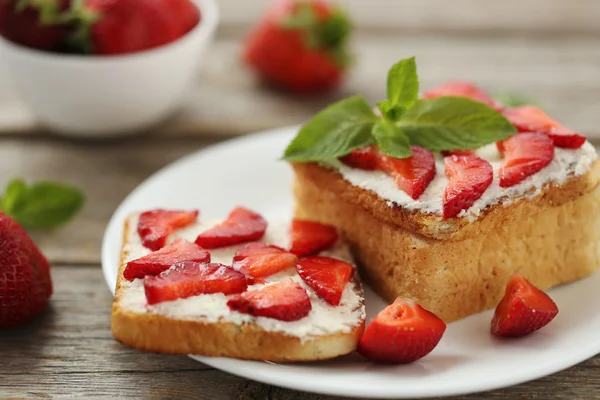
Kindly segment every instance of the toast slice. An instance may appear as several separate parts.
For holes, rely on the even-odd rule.
[[[288,280],[297,282],[306,289],[312,305],[309,315],[297,321],[287,322],[265,317],[256,317],[230,310],[226,304],[229,297],[221,293],[207,294],[155,304],[151,306],[147,305],[143,279],[127,280],[122,276],[128,262],[151,253],[142,244],[136,228],[140,214],[133,214],[125,222],[123,246],[111,321],[113,334],[120,343],[142,350],[173,354],[187,354],[280,362],[309,361],[333,358],[354,351],[364,328],[365,312],[363,291],[357,273],[345,287],[340,305],[333,306],[319,298],[299,276],[294,268],[280,272],[267,278],[265,283],[248,286],[248,292],[273,283]],[[289,223],[272,223],[268,227],[262,242],[288,248]],[[201,221],[175,232],[168,237],[169,244],[179,237],[193,242],[199,234],[216,225],[220,221]],[[231,265],[233,256],[241,245],[210,250],[212,262]],[[338,242],[331,248],[320,254],[352,263],[352,258],[346,244]]]
[[[398,295],[411,298],[447,322],[453,321],[496,306],[512,274],[517,272],[541,289],[546,289],[590,275],[600,267],[600,248],[597,244],[600,239],[600,164],[591,145],[587,142],[581,150],[557,150],[559,159],[563,152],[571,151],[573,163],[564,163],[562,170],[554,169],[552,164],[544,171],[551,179],[518,195],[505,195],[476,215],[443,220],[441,215],[407,207],[393,202],[379,193],[360,184],[360,179],[351,180],[338,169],[313,163],[294,163],[296,216],[336,226],[350,245],[365,280],[383,297],[391,303]],[[375,172],[361,171],[354,176],[364,176]]]

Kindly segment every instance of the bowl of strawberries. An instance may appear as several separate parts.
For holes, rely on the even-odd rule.
[[[218,10],[214,0],[0,0],[0,60],[6,63],[20,94],[43,126],[58,133],[73,136],[102,137],[142,131],[160,122],[176,111],[197,73],[218,24]]]

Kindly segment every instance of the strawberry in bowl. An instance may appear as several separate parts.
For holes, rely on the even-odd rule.
[[[73,136],[103,136],[143,130],[166,118],[177,108],[196,73],[217,26],[218,12],[214,0],[158,0],[150,2],[143,0],[49,0],[42,2],[30,0],[7,0],[0,3],[0,50],[24,99],[42,124],[51,130]]]

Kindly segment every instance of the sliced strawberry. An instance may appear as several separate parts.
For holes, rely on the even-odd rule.
[[[394,178],[397,186],[415,200],[421,196],[435,176],[436,171],[434,155],[428,150],[418,146],[410,146],[413,153],[411,157],[400,159],[393,158],[382,153],[379,156],[379,168]]]
[[[290,252],[295,254],[300,257],[312,255],[327,249],[335,244],[339,238],[335,227],[328,225],[306,220],[296,219],[292,221],[290,232],[291,240],[291,247]]]
[[[241,243],[259,240],[262,238],[267,228],[267,223],[262,216],[256,213],[242,207],[236,207],[228,216],[224,222],[204,232],[197,237],[196,244],[207,249],[211,249],[234,245]]]
[[[262,243],[251,243],[239,250],[234,257],[234,262],[233,267],[248,276],[255,278],[262,278],[270,276],[285,269],[294,268],[298,260],[297,256],[278,247],[274,246],[269,246]]]
[[[377,157],[376,153],[375,146],[370,146],[355,150],[340,159],[343,163],[354,168],[366,170],[373,170],[377,169]]]
[[[554,157],[554,146],[551,139],[547,136],[541,133],[535,132],[528,132],[514,135],[503,141],[499,148],[503,149],[505,161],[500,170],[500,187],[509,187],[515,185],[549,165]]]
[[[123,274],[124,278],[130,281],[143,278],[149,275],[157,275],[171,267],[175,263],[184,261],[205,262],[210,262],[210,254],[195,244],[182,239],[176,239],[173,243],[145,256],[135,260],[128,262]]]
[[[438,317],[411,300],[399,297],[394,302],[379,313],[376,317],[367,327],[358,345],[358,352],[373,361],[389,363],[408,363],[413,362],[429,354],[437,345],[445,332],[446,324]]]
[[[229,300],[227,304],[231,310],[257,317],[263,317],[272,318],[283,321],[297,321],[307,316],[312,308],[310,300],[305,290],[297,283],[288,280],[266,286],[258,290],[248,291],[234,297]]]
[[[586,140],[585,136],[565,127],[551,118],[543,111],[537,107],[528,105],[505,109],[503,112],[504,116],[521,132],[541,132],[551,137],[555,146],[563,148],[580,148],[584,144]]]
[[[297,271],[300,277],[314,290],[317,295],[331,305],[338,306],[340,303],[344,289],[354,273],[354,267],[348,263],[334,258],[314,256],[302,259],[298,262]]]
[[[479,199],[491,184],[493,179],[493,169],[489,162],[475,155],[453,155],[444,158],[445,169],[449,182],[445,189],[443,197],[443,217],[446,219],[454,217],[462,211],[470,208],[475,201]]]
[[[443,96],[465,97],[480,102],[497,109],[502,107],[484,91],[473,83],[460,81],[450,81],[436,87],[431,90],[424,93],[423,96],[424,99],[431,99]]]
[[[444,157],[453,156],[451,155],[461,156],[474,155],[476,151],[472,150],[447,150],[441,152]]]
[[[141,214],[139,220],[137,229],[143,245],[151,250],[157,250],[163,247],[166,243],[168,237],[174,230],[183,228],[195,222],[199,214],[199,210],[190,211],[157,209],[155,210],[147,211]]]
[[[174,265],[169,269],[156,276],[147,276],[144,280],[144,287],[148,305],[206,294],[222,293],[228,295],[241,293],[247,290],[246,279],[244,275],[228,266],[216,263],[202,263],[190,261],[184,261]]]
[[[558,313],[558,308],[552,299],[545,293],[534,286],[528,281],[516,273],[511,279],[506,289],[504,297],[498,305],[491,323],[491,333],[498,336],[515,337],[527,335],[535,331],[540,329],[550,323]]]

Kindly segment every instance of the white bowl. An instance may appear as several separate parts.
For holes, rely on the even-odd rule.
[[[51,130],[65,135],[95,137],[116,135],[145,129],[163,120],[176,110],[195,77],[218,24],[218,10],[214,0],[194,0],[200,10],[201,22],[185,36],[174,42],[162,47],[129,55],[117,56],[84,56],[56,54],[33,50],[0,38],[1,54],[22,97],[42,124]]]

